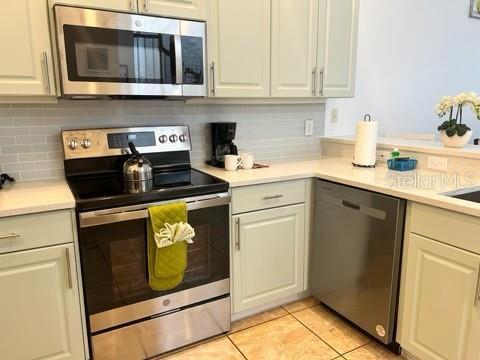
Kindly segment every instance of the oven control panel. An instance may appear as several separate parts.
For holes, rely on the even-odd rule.
[[[126,154],[130,153],[128,143],[133,142],[140,153],[172,152],[173,151],[191,151],[191,146],[190,135],[188,126],[183,125],[179,126],[144,127],[126,128],[68,130],[62,131],[62,136],[65,159],[85,158],[111,156]]]

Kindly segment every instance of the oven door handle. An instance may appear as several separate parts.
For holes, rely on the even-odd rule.
[[[115,208],[103,210],[81,213],[79,215],[79,224],[80,228],[83,228],[132,220],[145,219],[149,217],[148,207],[166,204],[178,201],[178,200],[174,201],[168,201],[157,203],[147,204],[143,204],[141,208],[134,206],[122,208]],[[230,195],[226,196],[217,196],[212,198],[190,201],[186,200],[187,208],[188,211],[213,207],[217,206],[228,205],[230,202]]]

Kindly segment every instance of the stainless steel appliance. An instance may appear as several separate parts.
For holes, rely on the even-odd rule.
[[[323,303],[383,343],[390,345],[391,350],[398,350],[398,344],[394,343],[396,325],[401,252],[403,237],[405,206],[404,200],[317,179],[315,193],[315,234],[312,255],[311,281],[313,295]]]
[[[78,238],[90,351],[94,359],[144,359],[208,337],[228,331],[230,327],[229,202],[228,183],[191,168],[189,155],[190,145],[188,127],[184,126],[73,130],[62,132],[65,155],[65,174],[75,198],[78,229]],[[188,245],[187,266],[182,283],[171,290],[155,291],[149,288],[146,251],[148,207],[173,201],[186,201],[188,209],[188,221],[195,230],[194,243]],[[153,187],[150,192],[130,194],[125,192],[122,164],[130,157],[128,142],[133,142],[153,166]]]
[[[123,168],[124,183],[125,187],[125,192],[130,193],[143,193],[151,191],[153,188],[153,173],[152,166],[149,160],[143,157],[136,148],[133,142],[129,141],[128,145],[133,155],[124,163]]]
[[[1,174],[0,177],[0,190],[4,187],[2,186],[8,182],[15,182],[15,179],[7,174]]]
[[[131,96],[152,97],[183,97],[206,96],[205,69],[205,22],[200,22],[114,12],[56,5],[54,8],[55,14],[60,67],[62,96],[69,98]]]

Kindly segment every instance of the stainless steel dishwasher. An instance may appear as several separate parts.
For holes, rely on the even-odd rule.
[[[315,193],[315,235],[312,247],[311,287],[314,296],[323,303],[385,344],[391,345],[392,350],[397,350],[398,345],[394,341],[396,322],[398,293],[405,210],[405,201],[396,198],[317,179]]]

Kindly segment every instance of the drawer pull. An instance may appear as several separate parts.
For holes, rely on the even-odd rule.
[[[70,253],[69,248],[66,248],[65,251],[66,265],[67,269],[67,273],[68,289],[72,289],[72,277],[70,259]]]
[[[475,294],[474,307],[477,307],[479,305],[480,301],[480,267],[479,265],[478,274],[477,285]]]
[[[264,196],[263,198],[264,200],[268,200],[281,198],[285,195],[279,194],[275,194],[277,195]]]
[[[4,240],[8,239],[19,238],[21,235],[17,233],[10,233],[12,234],[0,235],[0,240]]]

